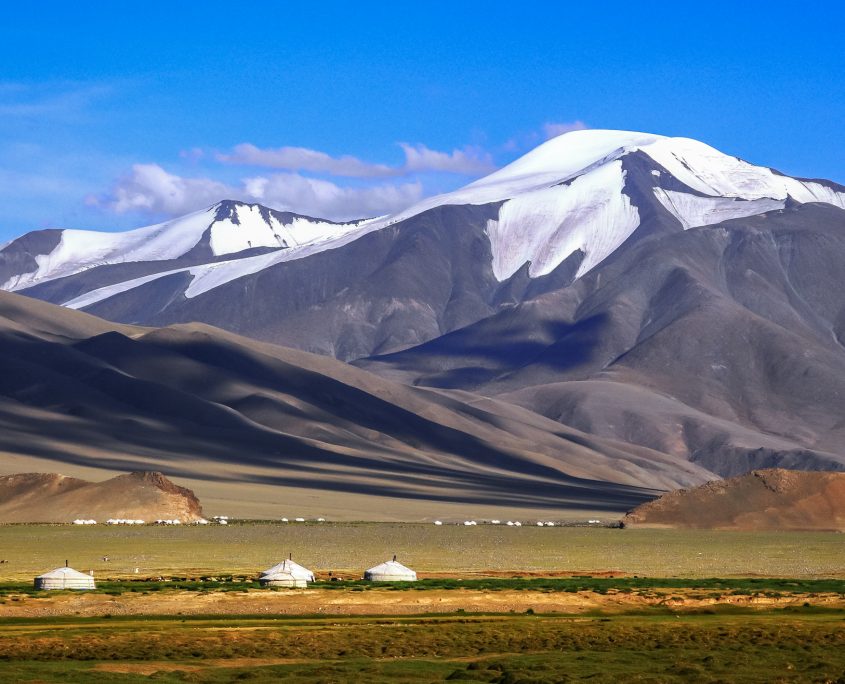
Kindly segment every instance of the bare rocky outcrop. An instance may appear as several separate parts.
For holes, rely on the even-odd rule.
[[[198,499],[190,489],[178,486],[159,472],[134,472],[96,483],[53,473],[26,473],[0,477],[0,522],[70,522],[76,519],[92,519],[102,522],[110,518],[152,521],[158,519],[178,519],[185,523],[203,518],[202,508]]]
[[[796,471],[781,469],[765,469],[724,480],[709,482],[696,488],[676,490],[635,508],[623,520],[626,526],[753,530],[845,530],[845,473]]]

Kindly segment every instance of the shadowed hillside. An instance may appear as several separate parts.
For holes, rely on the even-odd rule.
[[[0,293],[0,447],[6,472],[61,470],[70,474],[156,469],[187,484],[206,502],[258,516],[291,511],[291,506],[341,517],[423,517],[446,510],[458,515],[484,510],[583,511],[622,511],[655,495],[654,490],[696,484],[713,475],[681,458],[586,435],[519,407],[470,394],[402,386],[330,358],[252,341],[208,326],[183,325],[154,329],[115,325],[81,313],[12,294]]]

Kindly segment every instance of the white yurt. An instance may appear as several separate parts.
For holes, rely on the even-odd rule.
[[[295,576],[289,572],[279,571],[268,574],[262,574],[259,578],[259,582],[262,586],[273,587],[304,588],[307,587],[307,580]]]
[[[394,555],[393,560],[387,561],[365,571],[364,576],[364,580],[375,581],[417,581],[417,576],[416,572],[399,563]]]
[[[56,569],[50,572],[37,576],[34,581],[35,589],[42,590],[60,590],[64,589],[83,590],[91,590],[96,588],[93,576],[79,572],[69,567],[65,566]]]
[[[288,573],[292,575],[296,578],[308,582],[315,582],[315,574],[310,570],[293,561],[291,555],[289,558],[284,560],[280,563],[264,571],[260,574],[259,581],[264,577],[278,573]]]

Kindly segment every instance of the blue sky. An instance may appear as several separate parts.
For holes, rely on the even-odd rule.
[[[845,55],[841,32],[845,16],[841,3],[660,3],[638,2],[568,3],[426,2],[409,7],[385,3],[323,3],[315,10],[303,3],[205,2],[93,3],[44,2],[5,7],[0,37],[0,241],[42,226],[120,229],[152,223],[232,195],[306,213],[343,217],[397,209],[424,195],[451,189],[519,156],[553,132],[579,126],[628,129],[697,138],[731,154],[796,175],[845,181]]]

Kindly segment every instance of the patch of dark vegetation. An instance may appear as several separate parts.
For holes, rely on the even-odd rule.
[[[716,578],[600,577],[579,576],[566,578],[482,578],[460,579],[447,578],[425,579],[415,582],[372,582],[361,580],[311,582],[308,587],[341,591],[393,590],[398,591],[453,590],[497,591],[515,590],[549,592],[640,593],[644,596],[655,597],[653,590],[667,590],[680,589],[738,595],[752,595],[776,599],[791,594],[839,594],[845,596],[845,579],[731,578]],[[261,589],[265,591],[290,591],[290,589],[264,588],[256,581],[242,577],[190,578],[176,578],[159,581],[143,580],[100,581],[95,592],[119,596],[122,592],[178,591],[218,591],[235,592]],[[0,583],[0,599],[13,595],[48,596],[56,593],[35,590],[29,583]],[[668,594],[667,599],[678,598]]]

